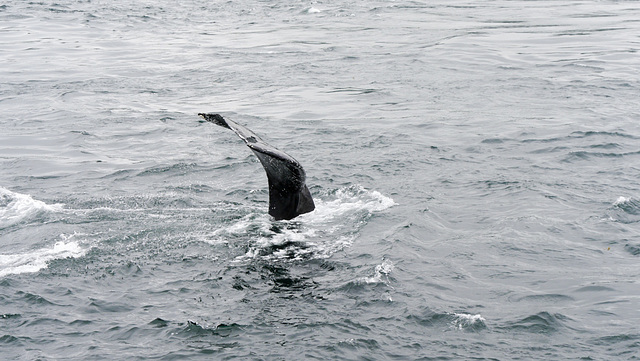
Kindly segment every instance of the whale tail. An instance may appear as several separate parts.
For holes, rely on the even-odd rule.
[[[243,126],[214,113],[199,113],[198,115],[208,121],[223,127],[233,130],[257,156],[266,172],[269,186],[269,214],[277,220],[290,220],[301,214],[311,212],[316,208],[309,190],[305,183],[306,175],[301,165],[292,157],[265,142],[249,129]]]

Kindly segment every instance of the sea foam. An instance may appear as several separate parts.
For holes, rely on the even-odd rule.
[[[61,259],[70,257],[75,258],[83,256],[87,250],[83,248],[78,241],[71,241],[72,236],[66,236],[62,235],[63,240],[57,242],[51,247],[46,247],[14,254],[0,254],[0,277],[12,274],[29,273],[38,271],[48,266],[49,262],[55,259]]]
[[[58,211],[62,209],[62,205],[60,204],[49,205],[44,202],[34,199],[29,195],[13,192],[4,188],[0,187],[0,229],[6,228],[32,218],[43,212]]]
[[[351,245],[356,237],[358,228],[363,226],[370,215],[384,210],[396,204],[391,198],[383,195],[377,191],[371,191],[357,185],[338,189],[327,194],[315,197],[316,208],[313,212],[302,215],[291,221],[280,221],[275,223],[266,215],[260,215],[250,214],[214,232],[212,239],[206,241],[215,244],[226,243],[228,239],[251,237],[251,243],[247,252],[239,260],[250,258],[280,258],[297,259],[310,257],[315,258],[325,258],[342,249]]]

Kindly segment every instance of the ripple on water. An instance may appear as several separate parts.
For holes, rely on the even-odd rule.
[[[507,326],[501,327],[507,331],[514,330],[525,331],[523,332],[542,334],[551,334],[559,331],[565,326],[565,322],[569,319],[565,316],[558,313],[551,313],[545,311],[528,316],[523,319],[513,322],[508,323]]]

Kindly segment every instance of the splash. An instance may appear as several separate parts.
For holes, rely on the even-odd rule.
[[[10,191],[4,188],[0,187],[0,229],[6,228],[32,218],[43,212],[47,212],[58,211],[62,209],[62,205],[60,204],[49,205],[41,201],[33,199],[31,196]]]
[[[369,284],[372,283],[383,283],[387,284],[389,283],[388,279],[389,275],[395,268],[394,264],[388,259],[384,259],[383,262],[375,267],[374,274],[372,277],[368,277],[363,279],[364,282]]]
[[[231,240],[245,240],[249,237],[250,243],[245,254],[239,257],[238,260],[261,258],[266,259],[290,259],[295,260],[311,258],[327,258],[336,252],[350,246],[357,237],[359,229],[365,225],[367,221],[374,213],[382,211],[396,204],[391,198],[387,197],[376,191],[369,191],[360,186],[351,186],[331,191],[316,197],[316,211],[302,215],[293,220],[273,222],[268,216],[251,214],[247,215],[233,223],[215,231],[212,239],[206,241],[212,244],[227,244]]]
[[[311,213],[303,215],[299,218],[315,223],[322,223],[337,219],[346,215],[362,212],[372,213],[382,211],[388,209],[396,204],[392,198],[384,196],[379,191],[368,191],[363,187],[358,185],[342,188],[337,190],[327,198],[331,197],[336,198],[331,200],[318,199],[316,202],[316,210]]]
[[[609,216],[609,220],[623,223],[628,224],[640,222],[640,201],[633,198],[629,198],[620,196],[613,204],[611,209],[608,210]]]
[[[481,329],[486,328],[486,320],[479,314],[471,315],[473,314],[457,313],[453,313],[454,319],[452,322],[452,326],[456,329],[461,330],[477,330]]]
[[[83,249],[78,241],[71,241],[72,236],[60,235],[64,240],[56,242],[51,248],[42,248],[15,254],[0,254],[0,278],[10,274],[33,273],[47,267],[49,262],[56,259],[73,258],[77,258],[82,256],[86,253],[86,249]]]

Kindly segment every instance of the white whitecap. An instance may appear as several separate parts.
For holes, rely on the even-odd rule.
[[[50,261],[57,259],[72,258],[82,257],[87,251],[82,248],[79,242],[68,240],[72,237],[63,237],[65,240],[56,242],[52,247],[47,247],[14,254],[0,254],[0,277],[12,274],[30,273],[35,272],[47,267]]]
[[[364,278],[363,281],[366,283],[388,283],[388,278],[389,274],[393,271],[395,267],[393,263],[389,259],[384,259],[381,264],[377,265],[374,270],[374,276]]]
[[[626,197],[621,196],[612,204],[615,206],[617,206],[622,205],[629,202],[630,200],[630,198],[626,198]]]
[[[471,315],[473,314],[457,313],[453,313],[454,319],[452,322],[453,327],[459,330],[467,329],[469,328],[484,327],[486,320],[479,314]]]
[[[62,205],[59,204],[49,205],[44,202],[34,199],[29,195],[22,194],[10,191],[4,188],[0,187],[0,229],[11,226],[33,217],[41,212],[57,211],[61,209]]]

